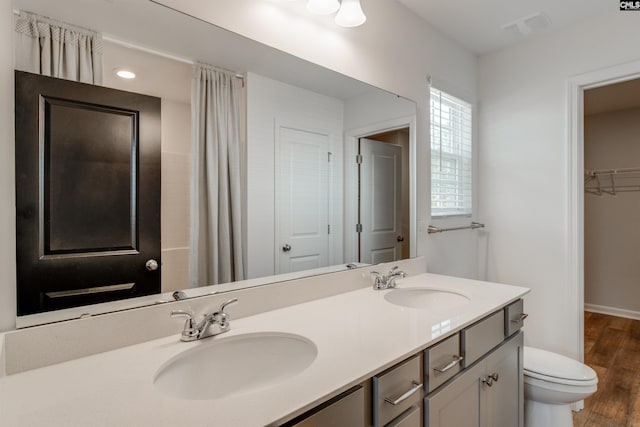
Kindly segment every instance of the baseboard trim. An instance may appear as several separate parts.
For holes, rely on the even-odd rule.
[[[612,307],[590,304],[585,303],[584,306],[585,311],[621,317],[633,319],[640,320],[640,312]]]

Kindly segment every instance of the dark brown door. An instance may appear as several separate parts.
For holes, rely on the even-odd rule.
[[[28,314],[152,294],[160,292],[160,119],[161,103],[159,98],[16,71],[16,137],[17,280],[18,316]]]

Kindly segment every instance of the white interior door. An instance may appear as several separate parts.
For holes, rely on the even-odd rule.
[[[361,138],[360,143],[361,162],[360,167],[360,218],[361,230],[359,234],[360,248],[360,262],[376,264],[383,262],[390,262],[401,259],[402,221],[401,214],[402,146]]]
[[[276,222],[276,274],[286,273],[328,266],[329,260],[329,135],[285,127],[279,127],[278,138],[279,145],[278,170]]]

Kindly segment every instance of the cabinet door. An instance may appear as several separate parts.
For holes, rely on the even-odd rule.
[[[443,388],[425,398],[425,425],[429,427],[476,427],[480,425],[481,408],[480,403],[480,379],[484,373],[484,362],[472,367]]]
[[[523,338],[522,333],[520,332],[486,358],[486,365],[485,376],[496,376],[498,381],[491,381],[491,387],[485,383],[481,383],[481,403],[483,411],[483,427],[508,427],[523,426],[523,409],[522,404],[523,398],[522,356]]]

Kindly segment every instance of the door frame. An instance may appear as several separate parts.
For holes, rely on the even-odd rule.
[[[358,170],[354,167],[358,150],[358,140],[376,134],[405,128],[409,128],[409,238],[410,258],[417,257],[417,248],[416,233],[417,229],[416,200],[417,195],[416,186],[416,157],[417,153],[416,130],[416,116],[412,115],[379,122],[360,128],[345,130],[344,155],[344,199],[345,203],[344,212],[344,262],[354,262],[358,256],[357,234],[355,224],[357,224],[358,212],[357,206],[349,201],[358,199]]]
[[[629,62],[570,77],[567,82],[567,134],[566,157],[568,161],[566,188],[568,193],[567,204],[567,216],[566,220],[567,232],[566,251],[567,255],[569,294],[577,311],[577,341],[578,347],[576,351],[580,361],[584,361],[584,288],[585,284],[584,271],[584,109],[583,102],[585,90],[604,86],[629,80],[640,78],[640,60]],[[580,401],[577,405],[581,408],[584,404]]]

